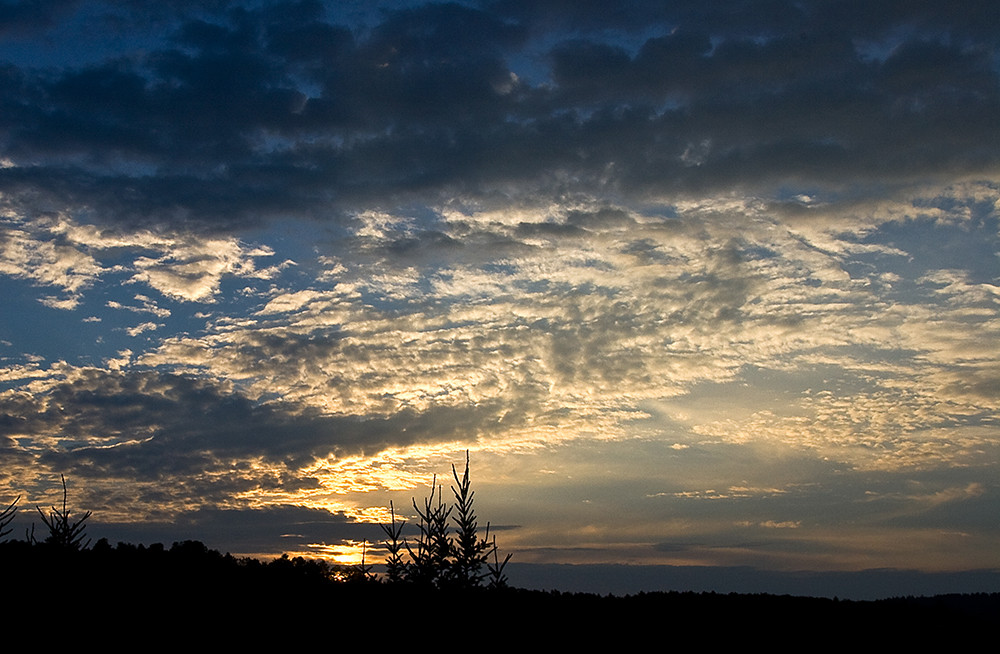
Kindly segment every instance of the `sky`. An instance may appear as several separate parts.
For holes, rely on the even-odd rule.
[[[653,571],[633,583],[651,591],[735,570],[752,578],[889,571],[896,575],[963,575],[985,590],[1000,590],[1000,13],[994,1],[784,0],[361,2],[2,0],[0,18],[0,501],[21,497],[20,528],[42,507],[60,502],[65,474],[72,507],[92,511],[88,535],[136,543],[197,539],[226,552],[270,556],[285,552],[349,562],[366,545],[370,561],[391,505],[412,524],[412,503],[469,456],[478,515],[521,568],[609,574]],[[657,581],[656,571],[684,571],[682,581]]]

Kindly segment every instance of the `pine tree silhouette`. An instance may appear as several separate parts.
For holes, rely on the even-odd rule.
[[[85,534],[85,521],[92,515],[91,511],[85,512],[81,518],[74,522],[70,518],[71,514],[67,506],[67,488],[65,477],[61,475],[63,490],[63,499],[61,511],[53,506],[47,516],[36,504],[39,515],[50,532],[43,542],[61,549],[70,550],[86,549],[90,543],[90,538],[84,542]],[[34,542],[34,527],[29,539]]]

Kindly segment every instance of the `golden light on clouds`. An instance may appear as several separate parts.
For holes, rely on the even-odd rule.
[[[235,12],[171,5],[155,20],[141,8],[86,0],[36,22],[10,25],[0,52],[9,97],[0,121],[0,413],[0,474],[11,496],[49,499],[60,473],[78,481],[78,499],[128,538],[162,537],[169,525],[263,554],[282,549],[348,560],[386,519],[389,502],[403,511],[470,452],[483,513],[529,561],[755,566],[762,569],[997,566],[1000,355],[1000,180],[997,176],[995,36],[976,7],[892,5],[875,24],[810,2],[781,17],[751,2],[754,24],[721,20],[713,9],[630,3],[628,11],[524,12],[519,2],[386,6],[358,13],[328,2],[289,13],[266,0]],[[135,27],[134,52],[91,24],[97,14]],[[307,47],[309,34],[343,34],[335,51]],[[220,57],[232,59],[231,87],[210,83]],[[923,542],[925,562],[916,546],[894,556],[892,541]],[[456,54],[459,32],[475,41]],[[212,41],[191,25],[212,25]]]

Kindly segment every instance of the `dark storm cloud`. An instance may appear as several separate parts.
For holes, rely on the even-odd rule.
[[[933,0],[874,0],[860,5],[833,0],[731,0],[724,3],[707,3],[696,0],[641,0],[612,7],[600,0],[584,0],[568,3],[557,0],[484,0],[481,4],[503,16],[542,28],[598,31],[610,29],[644,31],[655,25],[694,25],[708,28],[722,36],[766,35],[807,30],[822,32],[846,31],[861,36],[885,35],[890,30],[902,27],[914,30],[940,31],[945,28],[957,35],[975,34],[993,39],[998,38],[990,22],[996,18],[996,5],[988,0],[965,0],[944,4]]]
[[[317,3],[200,9],[179,5],[171,21],[156,10],[166,36],[137,51],[109,52],[95,63],[38,69],[12,61],[5,66],[1,150],[12,165],[0,173],[0,187],[14,207],[29,214],[47,205],[89,210],[101,220],[207,222],[224,228],[277,215],[336,215],[374,204],[446,200],[454,194],[483,198],[514,183],[527,184],[529,193],[592,192],[601,188],[652,196],[748,185],[768,190],[791,180],[834,187],[861,179],[903,184],[949,173],[986,174],[1000,161],[995,117],[1000,109],[994,32],[983,27],[995,8],[991,3],[867,3],[859,13],[846,12],[843,3],[761,2],[707,6],[703,3],[631,3],[617,10],[604,3],[534,3],[432,4],[385,12],[369,29],[356,29]],[[145,13],[116,11],[137,26]],[[88,29],[83,18],[63,28]]]
[[[50,25],[78,4],[79,0],[3,0],[0,4],[0,35],[13,35],[18,36],[29,35]]]
[[[325,416],[314,410],[280,403],[261,405],[248,400],[236,390],[202,379],[152,372],[117,373],[93,369],[81,371],[74,379],[55,384],[47,393],[9,397],[0,416],[0,437],[28,437],[48,442],[47,451],[39,455],[38,463],[77,477],[124,475],[141,480],[190,475],[189,484],[197,484],[198,476],[231,471],[224,480],[208,480],[200,492],[231,493],[257,488],[279,488],[290,493],[311,485],[311,481],[286,473],[328,455],[374,454],[388,447],[447,440],[470,435],[467,430],[499,412],[496,406],[458,407],[432,407],[423,412],[404,410],[389,416]],[[274,467],[270,473],[255,472],[241,462],[259,458]]]

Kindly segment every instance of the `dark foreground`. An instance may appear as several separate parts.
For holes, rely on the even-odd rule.
[[[286,558],[268,563],[222,555],[197,542],[175,543],[171,548],[100,544],[86,551],[66,552],[20,542],[0,543],[3,594],[0,600],[8,632],[21,626],[41,635],[71,637],[75,648],[87,644],[142,646],[193,643],[259,647],[280,641],[283,648],[298,646],[403,648],[496,649],[539,643],[561,648],[582,645],[639,646],[658,650],[761,645],[780,650],[799,650],[822,645],[853,647],[923,645],[994,647],[1000,622],[1000,594],[953,595],[871,601],[847,601],[793,596],[668,592],[619,597],[510,589],[432,590],[360,579],[356,570],[331,568],[320,563]]]

